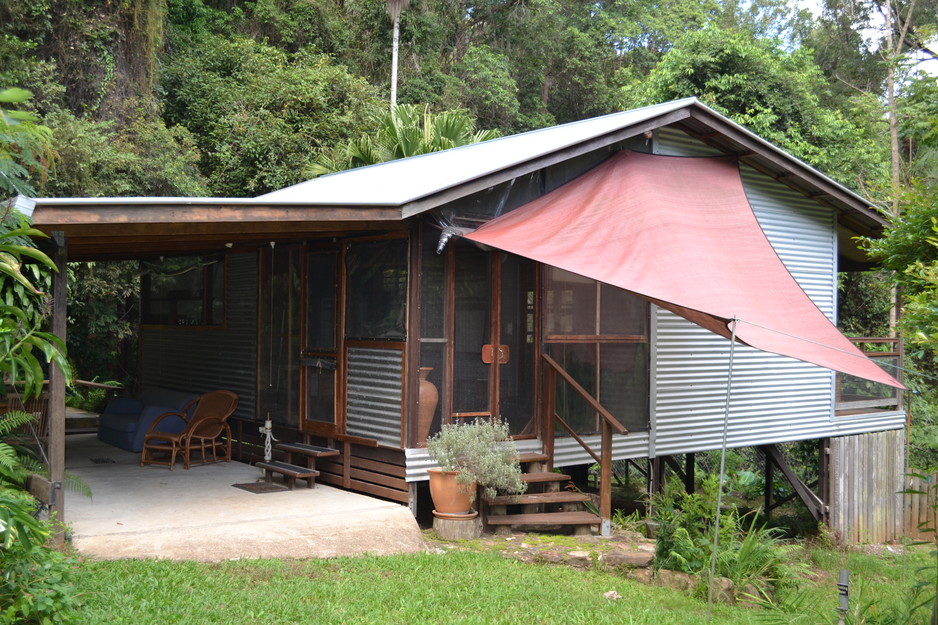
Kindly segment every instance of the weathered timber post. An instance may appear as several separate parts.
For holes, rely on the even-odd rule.
[[[64,544],[65,534],[65,493],[62,487],[65,475],[65,403],[66,383],[65,375],[54,362],[49,369],[50,382],[48,407],[49,415],[49,473],[52,484],[50,491],[50,512],[54,520],[56,529],[55,540],[60,545]],[[55,246],[53,260],[58,270],[53,276],[52,293],[53,297],[52,316],[52,332],[64,342],[66,338],[67,316],[67,243],[63,232],[55,231],[52,237]]]
[[[602,425],[601,454],[600,497],[601,536],[611,536],[612,494],[612,437],[613,433],[612,426],[608,420],[604,419]]]

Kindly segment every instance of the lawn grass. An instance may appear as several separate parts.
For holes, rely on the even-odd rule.
[[[452,552],[378,557],[371,556],[305,561],[254,560],[233,561],[215,565],[147,560],[83,562],[76,577],[85,605],[77,620],[85,625],[131,623],[138,625],[235,623],[398,624],[442,623],[447,624],[486,623],[520,625],[555,624],[653,623],[690,625],[706,623],[706,603],[678,591],[643,585],[612,575],[557,566],[525,564],[489,553]],[[716,605],[713,622],[742,625],[755,622],[751,610]],[[603,594],[613,589],[623,597],[617,600],[604,599]]]
[[[144,560],[82,562],[75,577],[84,605],[76,621],[86,625],[131,623],[135,625],[267,623],[271,624],[378,624],[497,624],[526,625],[551,624],[706,624],[707,602],[680,591],[641,584],[613,574],[540,564],[526,564],[489,552],[451,551],[442,553],[318,560],[243,560],[214,564]],[[818,568],[817,579],[804,581],[798,594],[802,619],[778,610],[776,622],[827,623],[837,603],[836,571],[848,567],[856,597],[853,604],[858,609],[860,602],[879,602],[877,612],[895,609],[915,579],[915,569],[933,562],[925,553],[868,555],[827,550],[804,552]],[[715,605],[711,622],[730,625],[772,622],[771,610]],[[611,601],[602,595],[613,589],[623,598]]]

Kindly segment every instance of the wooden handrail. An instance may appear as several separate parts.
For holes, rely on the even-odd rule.
[[[619,433],[624,434],[628,433],[628,429],[624,426],[568,373],[553,359],[549,355],[541,353],[541,358],[574,389],[584,400],[588,402],[593,409],[597,411],[609,425]]]
[[[595,461],[597,463],[601,463],[601,459],[577,433],[555,412],[554,412],[553,416],[567,431]]]
[[[547,395],[548,424],[546,432],[545,451],[549,449],[549,457],[553,457],[554,422],[559,421],[562,425],[590,456],[600,464],[600,505],[601,535],[608,536],[611,532],[611,518],[612,446],[613,429],[622,434],[628,433],[627,429],[606,409],[554,360],[546,354],[540,354],[548,366]],[[560,375],[585,401],[603,417],[601,432],[601,452],[598,457],[588,444],[556,413],[556,375]]]

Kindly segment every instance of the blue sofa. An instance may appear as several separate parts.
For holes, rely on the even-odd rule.
[[[155,419],[164,413],[180,411],[192,400],[199,396],[196,394],[158,387],[151,387],[143,390],[137,398],[116,397],[109,401],[104,411],[99,418],[98,439],[102,441],[128,451],[138,452],[142,450],[144,436]],[[180,419],[167,419],[160,423],[160,431],[181,432],[186,424]]]

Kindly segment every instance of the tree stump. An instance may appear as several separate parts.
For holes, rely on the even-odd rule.
[[[458,518],[453,515],[447,515],[447,518],[442,518],[438,516],[434,516],[433,528],[437,535],[444,540],[472,540],[480,537],[482,532],[482,523],[479,515],[477,513],[470,515],[464,515],[466,518]]]

